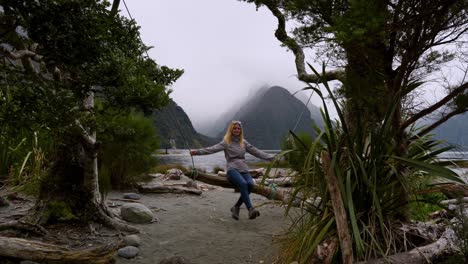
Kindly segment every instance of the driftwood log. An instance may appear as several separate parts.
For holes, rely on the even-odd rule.
[[[448,228],[437,241],[431,244],[413,249],[407,252],[400,253],[390,256],[386,259],[382,258],[381,259],[371,260],[367,262],[360,262],[357,264],[385,264],[389,263],[396,264],[416,264],[435,263],[434,260],[444,256],[452,255],[455,253],[456,245],[456,238],[454,230]]]
[[[149,184],[141,184],[137,186],[139,192],[144,193],[182,193],[200,195],[202,194],[202,191],[196,188],[192,187],[188,187],[184,184],[178,184],[156,183],[151,183]]]
[[[353,253],[352,242],[348,224],[347,216],[346,212],[341,195],[340,189],[339,189],[337,176],[335,175],[334,170],[330,168],[330,158],[329,153],[325,152],[321,152],[321,157],[323,164],[323,171],[325,172],[325,176],[329,193],[333,208],[338,236],[341,250],[342,254],[342,264],[353,264]]]
[[[102,264],[113,263],[114,254],[118,248],[122,245],[123,241],[118,241],[114,243],[103,246],[87,249],[70,250],[65,247],[47,243],[19,238],[5,237],[0,236],[0,256],[6,257],[17,258],[39,262],[55,264],[63,263],[72,264],[80,264],[85,263]]]
[[[275,187],[269,187],[257,184],[255,184],[252,192],[256,194],[261,195],[269,199],[282,201],[286,203],[288,202],[286,193],[284,191],[276,189]],[[224,177],[213,174],[206,173],[202,172],[198,172],[196,176],[192,177],[196,180],[206,183],[226,188],[235,188],[235,186]]]

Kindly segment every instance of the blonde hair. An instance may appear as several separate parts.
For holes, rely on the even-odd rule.
[[[232,131],[234,127],[236,124],[240,126],[241,130],[241,132],[239,136],[240,138],[240,146],[243,147],[244,147],[244,142],[243,129],[242,125],[240,121],[232,121],[229,125],[227,129],[226,133],[224,137],[224,141],[229,145],[231,144],[232,140]]]

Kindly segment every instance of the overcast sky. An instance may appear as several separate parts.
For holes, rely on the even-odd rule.
[[[185,70],[184,74],[173,87],[172,97],[187,113],[196,127],[207,121],[215,121],[220,114],[264,85],[279,85],[293,92],[305,86],[297,80],[293,54],[285,48],[280,46],[280,42],[273,36],[277,24],[276,20],[265,7],[256,10],[255,5],[232,0],[128,0],[126,2],[132,16],[141,27],[141,35],[145,44],[155,47],[148,54],[160,64]],[[128,14],[122,1],[119,9],[124,16]],[[313,101],[318,102],[316,97]]]

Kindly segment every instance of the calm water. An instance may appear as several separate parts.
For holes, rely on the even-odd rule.
[[[158,155],[156,157],[160,164],[180,164],[186,167],[192,166],[192,161],[190,157],[189,150],[183,149],[169,149],[168,152],[170,154]],[[224,168],[226,163],[223,151],[214,154],[198,156],[193,156],[195,167],[201,169],[211,172],[215,167],[219,167]],[[248,163],[257,162],[262,162],[263,160],[257,158],[249,154],[246,154],[246,160]],[[275,154],[279,152],[279,150],[263,150],[268,153]]]
[[[156,157],[160,164],[180,164],[186,167],[192,166],[192,162],[188,150],[184,149],[169,149],[168,152],[170,154],[158,155]],[[196,168],[203,169],[210,172],[216,167],[224,168],[226,163],[224,155],[224,152],[219,152],[214,154],[208,155],[198,156],[194,156],[194,163]],[[468,152],[447,152],[440,155],[440,159],[463,160],[468,160]],[[460,169],[452,169],[460,175],[463,175],[466,182],[468,182],[468,169],[464,168]],[[246,154],[246,159],[248,163],[257,162],[262,162],[262,160],[255,157],[249,154]],[[264,150],[265,152],[275,154],[279,152],[279,150]]]

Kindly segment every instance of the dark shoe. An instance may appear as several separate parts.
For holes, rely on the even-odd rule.
[[[235,206],[234,205],[231,209],[232,217],[237,220],[239,220],[239,216],[240,208]]]
[[[260,216],[260,212],[255,209],[256,208],[251,207],[249,210],[248,216],[249,214],[249,219],[254,219],[259,216]]]

